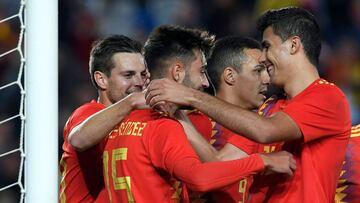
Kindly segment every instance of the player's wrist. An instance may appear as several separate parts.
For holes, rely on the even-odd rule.
[[[267,169],[272,165],[270,164],[271,162],[270,158],[265,154],[259,154],[261,158],[262,159],[264,164],[264,168]]]

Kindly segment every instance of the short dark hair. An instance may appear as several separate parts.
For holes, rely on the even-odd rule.
[[[151,32],[149,37],[144,47],[144,57],[148,68],[152,78],[161,78],[165,76],[165,69],[168,65],[170,59],[178,59],[186,65],[195,60],[195,56],[194,49],[198,49],[202,51],[207,58],[210,54],[210,51],[213,45],[215,37],[214,35],[210,35],[208,32],[196,29],[192,29],[184,28],[179,26],[171,25],[163,25],[158,27],[153,31]]]
[[[238,36],[231,36],[225,37],[217,40],[212,51],[212,55],[208,61],[207,71],[212,82],[216,89],[218,89],[220,84],[220,79],[222,74],[226,67],[231,67],[237,70],[237,71],[241,71],[241,67],[244,61],[247,57],[244,52],[245,49],[257,49],[261,50],[261,44],[257,41],[250,38],[246,38]]]
[[[89,71],[93,85],[97,88],[99,88],[94,78],[94,72],[97,71],[103,72],[105,74],[109,77],[113,68],[114,68],[114,64],[112,58],[114,54],[119,53],[141,53],[142,47],[141,43],[123,35],[112,35],[96,41],[92,44],[92,48],[90,54]]]
[[[317,66],[321,49],[321,45],[320,30],[319,26],[315,18],[311,13],[304,9],[295,7],[289,7],[276,10],[270,10],[265,13],[258,19],[257,24],[257,28],[260,32],[264,32],[267,27],[272,26],[274,33],[276,34],[284,41],[293,36],[299,36],[303,45],[305,53],[309,60],[313,65]]]

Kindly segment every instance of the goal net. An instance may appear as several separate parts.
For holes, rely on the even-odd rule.
[[[0,202],[23,202],[24,198],[23,164],[24,162],[24,123],[25,119],[24,112],[24,97],[25,93],[24,88],[24,50],[23,41],[25,28],[23,19],[24,15],[24,2],[20,1],[1,1],[0,6],[1,10],[0,31],[0,116]]]

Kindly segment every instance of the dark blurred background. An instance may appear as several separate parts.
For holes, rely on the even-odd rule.
[[[61,155],[62,133],[64,125],[71,112],[84,103],[97,97],[96,92],[89,79],[88,66],[89,51],[92,42],[100,37],[112,34],[125,34],[144,43],[150,31],[156,26],[163,24],[174,24],[205,29],[219,37],[230,35],[240,35],[260,38],[255,29],[256,18],[267,9],[288,6],[297,6],[305,8],[312,12],[317,18],[322,30],[323,43],[319,70],[322,77],[338,85],[346,94],[350,103],[353,124],[360,123],[360,0],[233,0],[94,0],[60,0],[59,5],[59,155]],[[0,154],[19,147],[20,122],[18,118],[13,121],[0,125]],[[19,88],[15,86],[0,91],[0,121],[19,112],[20,95]],[[0,54],[1,54],[17,46],[19,35],[20,26],[18,18],[0,24]],[[14,53],[0,58],[0,86],[16,80],[19,71],[20,57],[18,53]],[[18,177],[19,157],[15,155],[0,158],[0,188],[16,181]],[[0,20],[15,14],[19,12],[20,2],[15,0],[0,0]],[[20,193],[17,186],[0,193],[0,202],[18,202]],[[41,77],[46,77],[45,71]],[[46,57],[46,49],[43,56]]]

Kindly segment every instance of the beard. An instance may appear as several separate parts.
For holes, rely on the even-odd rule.
[[[202,86],[198,87],[197,88],[195,84],[194,84],[190,78],[189,74],[186,70],[184,81],[183,79],[182,85],[186,86],[187,87],[201,91],[205,91],[204,90]],[[195,109],[191,106],[179,106],[179,109],[184,110],[193,110]]]
[[[198,87],[194,84],[196,83],[191,82],[193,81],[191,80],[188,72],[186,72],[185,75],[185,77],[182,83],[182,85],[186,86],[187,87],[201,91],[204,91],[204,88],[202,86]]]

